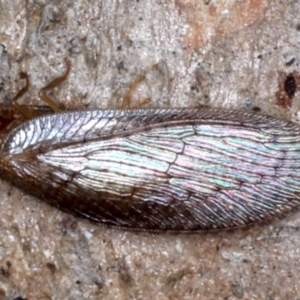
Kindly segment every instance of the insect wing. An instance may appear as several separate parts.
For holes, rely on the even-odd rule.
[[[57,207],[74,214],[83,216],[100,223],[134,229],[182,231],[192,231],[206,229],[217,229],[241,227],[287,213],[299,204],[299,167],[300,135],[299,128],[293,124],[254,114],[203,108],[195,109],[88,111],[70,112],[45,116],[26,122],[12,132],[3,144],[2,149],[4,156],[1,161],[4,177],[14,181],[19,187]]]

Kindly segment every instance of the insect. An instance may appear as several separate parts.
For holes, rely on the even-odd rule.
[[[67,111],[43,115],[23,122],[8,132],[2,142],[0,153],[0,176],[25,191],[64,211],[110,226],[121,227],[126,229],[183,232],[217,229],[232,229],[270,220],[276,217],[281,217],[298,207],[300,188],[300,128],[295,124],[250,112],[199,107],[195,108],[109,110],[89,110]]]

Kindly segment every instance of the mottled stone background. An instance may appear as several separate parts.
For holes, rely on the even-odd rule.
[[[205,105],[252,110],[260,108],[263,113],[299,122],[300,101],[298,92],[300,51],[300,1],[256,0],[144,0],[129,1],[73,0],[58,1],[33,0],[0,0],[0,100],[8,104],[24,83],[19,76],[20,71],[26,71],[30,75],[31,87],[19,102],[39,105],[38,90],[65,71],[64,58],[69,58],[73,66],[68,80],[50,93],[58,102],[68,108],[159,107],[176,107]],[[0,299],[159,299],[268,299],[300,299],[300,241],[299,237],[300,219],[299,213],[280,221],[242,231],[192,235],[153,235],[149,233],[134,233],[103,228],[65,214],[14,188],[11,184],[0,181]],[[286,93],[286,76],[292,76],[296,83],[295,89]]]

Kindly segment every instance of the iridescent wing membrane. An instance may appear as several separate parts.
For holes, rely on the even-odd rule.
[[[1,176],[28,192],[63,210],[107,225],[139,230],[184,231],[236,228],[282,216],[298,206],[300,187],[300,130],[295,124],[252,113],[240,111],[203,108],[187,109],[107,110],[74,111],[48,115],[27,121],[12,131],[3,142],[0,162]]]

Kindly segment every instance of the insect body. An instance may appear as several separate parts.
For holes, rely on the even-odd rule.
[[[300,202],[300,128],[294,124],[249,112],[215,109],[203,107],[186,109],[93,110],[72,111],[46,115],[26,121],[9,132],[3,141],[0,152],[0,176],[29,193],[63,210],[103,224],[131,229],[185,232],[214,229],[227,229],[240,227],[282,216],[296,208]]]

